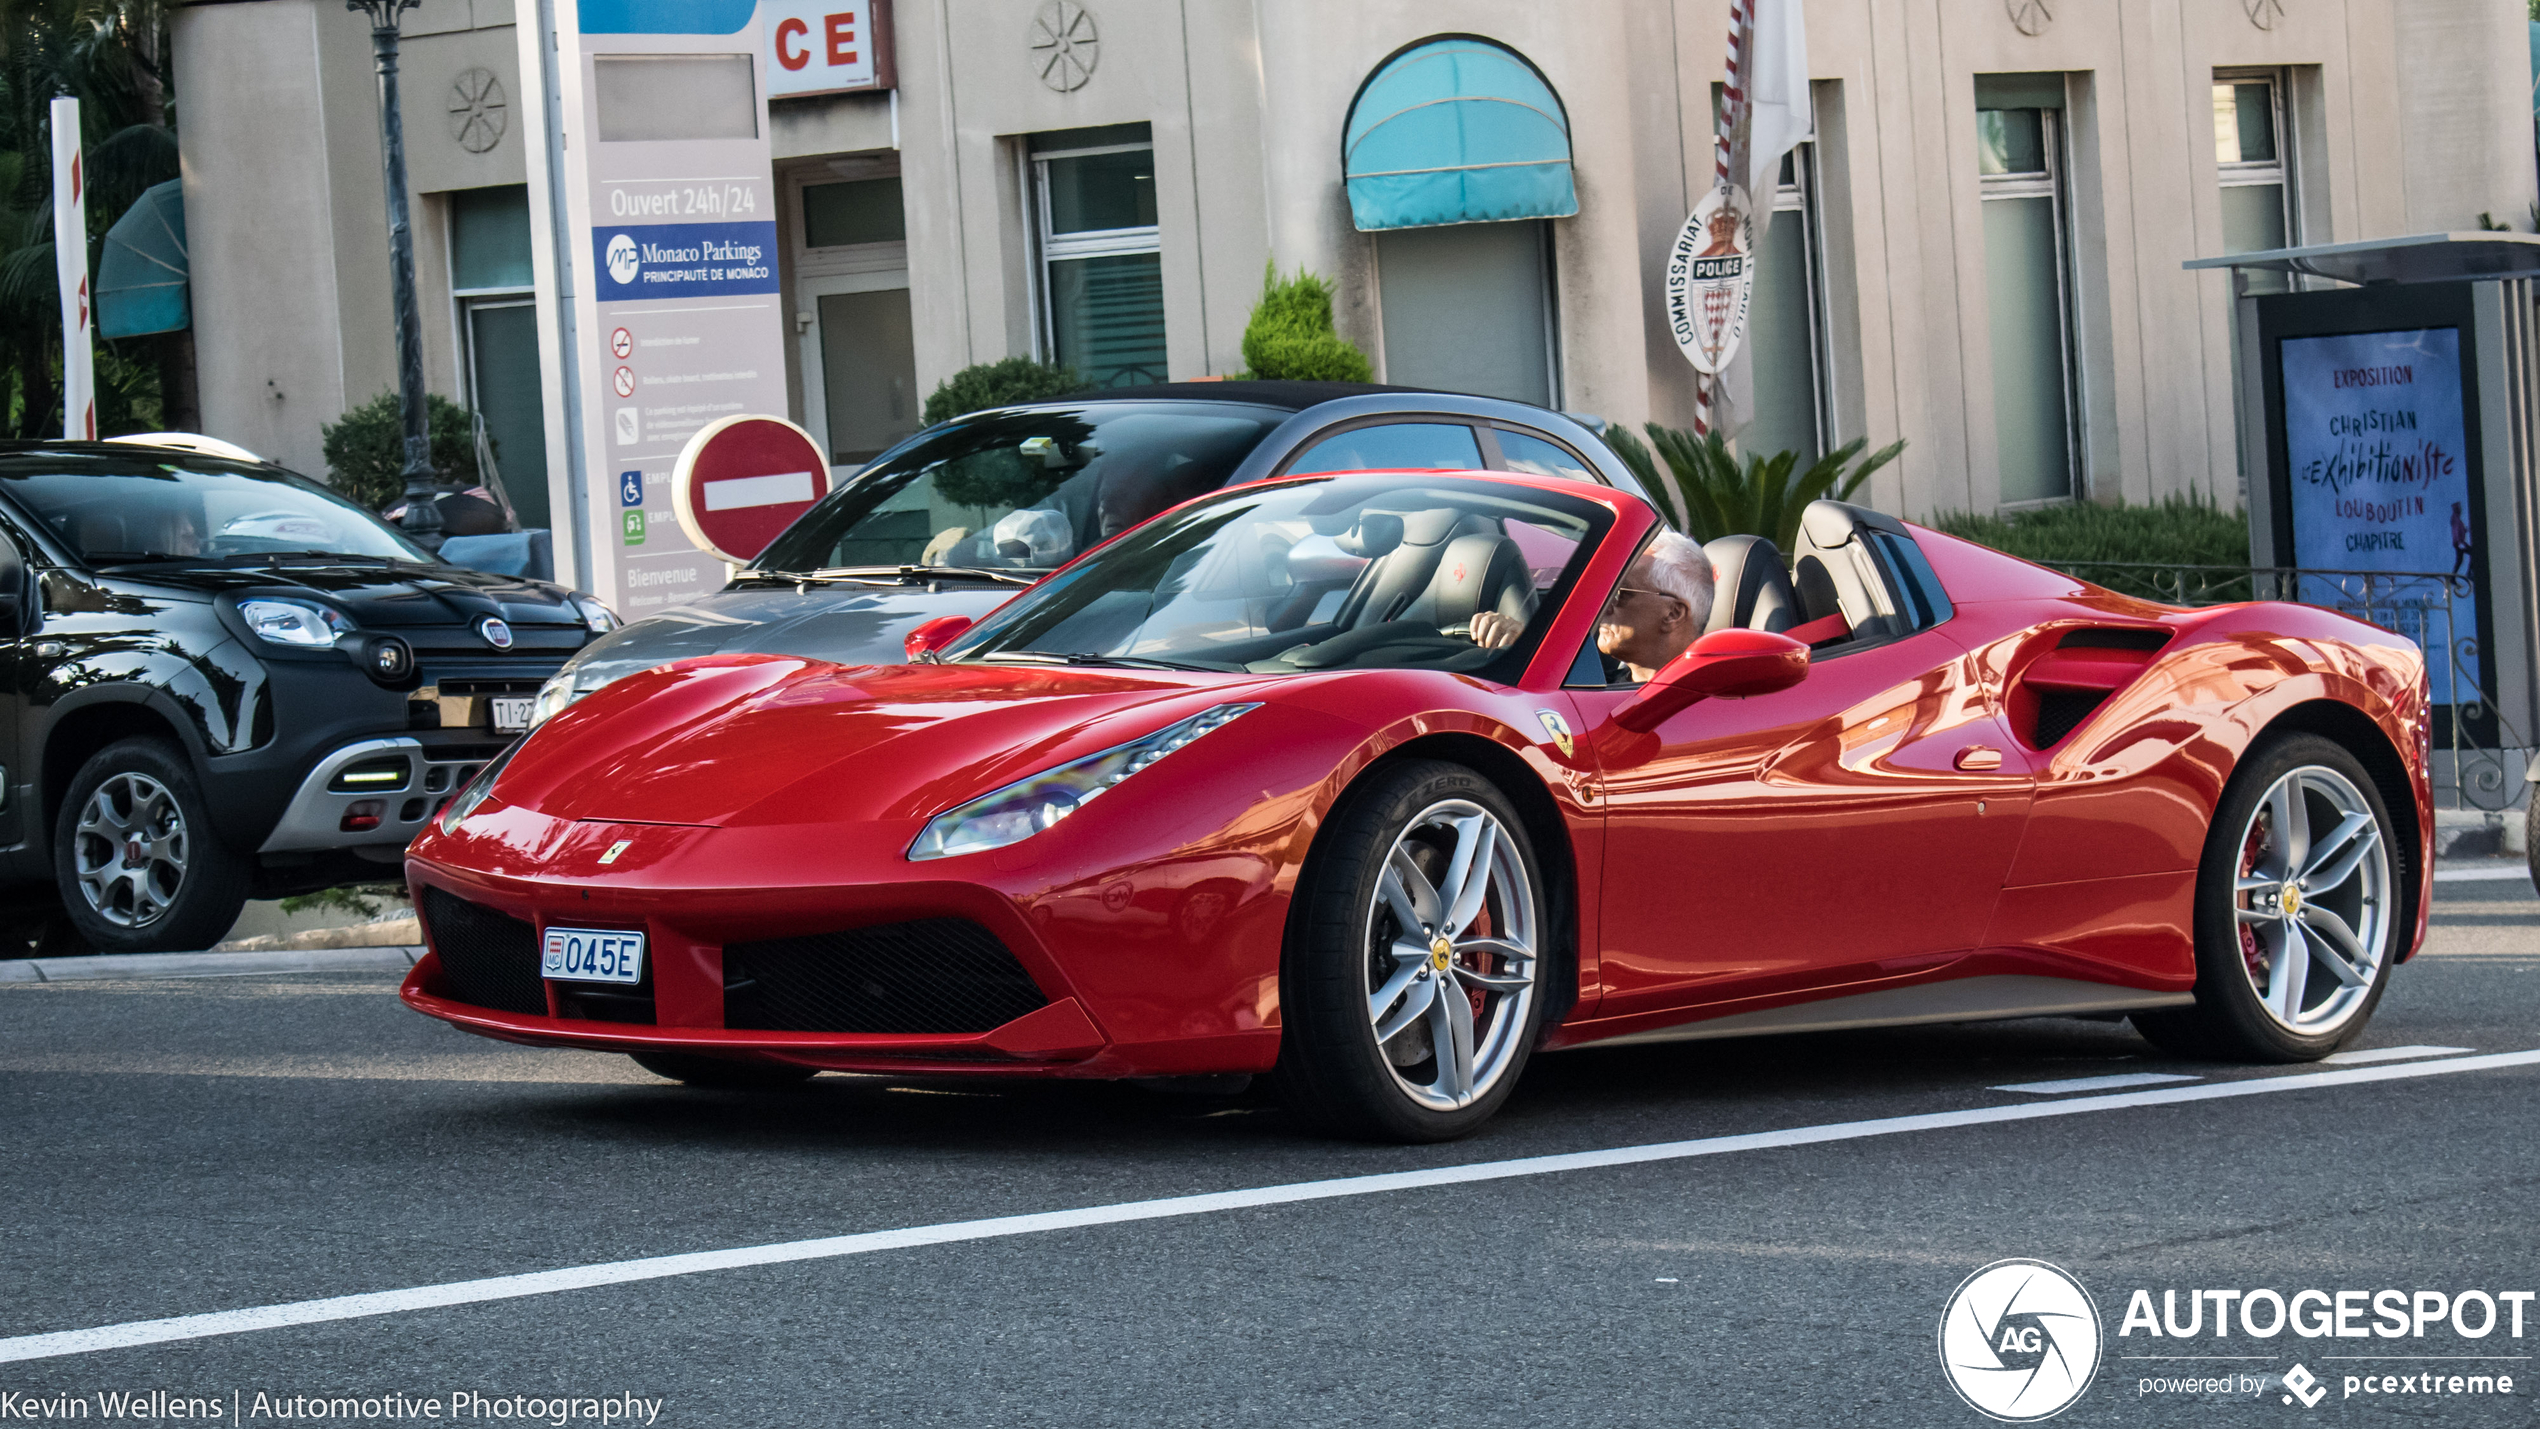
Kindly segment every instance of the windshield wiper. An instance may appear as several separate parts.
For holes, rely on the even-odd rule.
[[[990,653],[981,658],[990,663],[1040,663],[1076,666],[1109,666],[1190,672],[1221,673],[1227,672],[1214,666],[1125,655],[1107,655],[1090,652],[1054,652],[1031,650],[1009,650]]]
[[[974,579],[1024,587],[1037,583],[1039,576],[969,567],[900,565],[863,567],[825,568],[808,573],[759,568],[745,569],[737,573],[735,580],[756,580],[799,585],[825,585],[847,582],[871,585],[920,585],[948,579]]]

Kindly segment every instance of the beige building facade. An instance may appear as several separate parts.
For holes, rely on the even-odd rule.
[[[1624,423],[1691,423],[1694,376],[1662,317],[1665,258],[1712,173],[1713,93],[1723,74],[1727,0],[894,0],[892,89],[771,101],[792,410],[847,470],[915,427],[921,397],[959,368],[1023,353],[1065,359],[1104,383],[1219,376],[1242,370],[1241,335],[1267,266],[1334,279],[1337,322],[1386,380],[1511,395]],[[1744,444],[1822,450],[1857,437],[1910,443],[1866,497],[1904,515],[2074,499],[2142,501],[2185,490],[2238,501],[2230,276],[2179,265],[2225,251],[2535,222],[2526,8],[2515,0],[1809,0],[1806,17],[1817,131],[1786,168],[1759,260]],[[180,10],[176,46],[206,428],[300,469],[320,472],[319,425],[394,384],[379,144],[367,22],[328,0],[261,0]],[[524,516],[568,510],[564,465],[542,449],[523,145],[543,136],[521,109],[516,0],[426,0],[406,17],[405,98],[431,386],[484,412]],[[1515,57],[1557,100],[1576,211],[1565,216],[1363,232],[1353,217],[1343,149],[1370,78],[1451,36]]]

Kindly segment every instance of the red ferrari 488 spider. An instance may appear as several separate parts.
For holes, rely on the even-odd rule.
[[[2177,610],[2110,593],[1980,547],[1832,501],[1811,505],[1789,557],[1750,536],[1710,544],[1717,591],[1699,639],[1643,682],[1601,653],[1660,520],[1639,498],[1598,486],[1512,475],[1391,471],[1247,484],[1182,505],[1083,557],[971,627],[913,631],[914,664],[849,668],[767,654],[687,661],[613,683],[529,735],[446,805],[407,863],[430,947],[402,991],[416,1010],[497,1039],[624,1052],[669,1078],[724,1086],[796,1080],[818,1071],[1114,1078],[1263,1073],[1307,1117],[1352,1134],[1423,1141],[1463,1134],[1495,1111],[1536,1052],[1576,1046],[1928,1022],[2121,1012],[2168,1049],[2245,1060],[2317,1059],[2356,1035],[2424,928],[2431,844],[2424,661],[2410,641],[2323,609],[2280,603]]]

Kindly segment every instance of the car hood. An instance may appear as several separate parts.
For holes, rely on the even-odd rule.
[[[535,732],[497,780],[497,799],[556,819],[716,826],[845,823],[926,817],[1029,774],[1129,741],[1217,703],[1242,699],[1270,681],[1261,677],[1036,665],[843,666],[798,657],[744,655],[689,662],[628,677],[572,706]]]
[[[355,562],[342,565],[282,564],[271,566],[157,566],[120,569],[118,579],[205,595],[230,594],[241,596],[303,593],[321,597],[366,629],[462,625],[484,616],[497,616],[514,625],[582,625],[583,617],[564,587],[551,583],[485,573],[455,566]]]
[[[962,584],[939,588],[830,586],[729,589],[711,594],[664,613],[632,623],[586,647],[571,663],[576,688],[587,692],[636,672],[678,660],[718,654],[765,653],[805,656],[844,666],[904,660],[903,639],[918,624],[945,615],[983,616],[1019,593],[1014,587]]]

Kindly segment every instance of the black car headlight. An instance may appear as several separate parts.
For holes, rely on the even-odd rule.
[[[1176,750],[1260,706],[1257,702],[1216,706],[1136,740],[1030,776],[939,815],[924,828],[905,856],[917,861],[990,850],[1013,844],[1047,829],[1103,793]]]
[[[313,601],[271,598],[242,599],[236,608],[258,638],[273,643],[304,648],[333,648],[341,638],[355,634],[356,626],[339,612]]]

